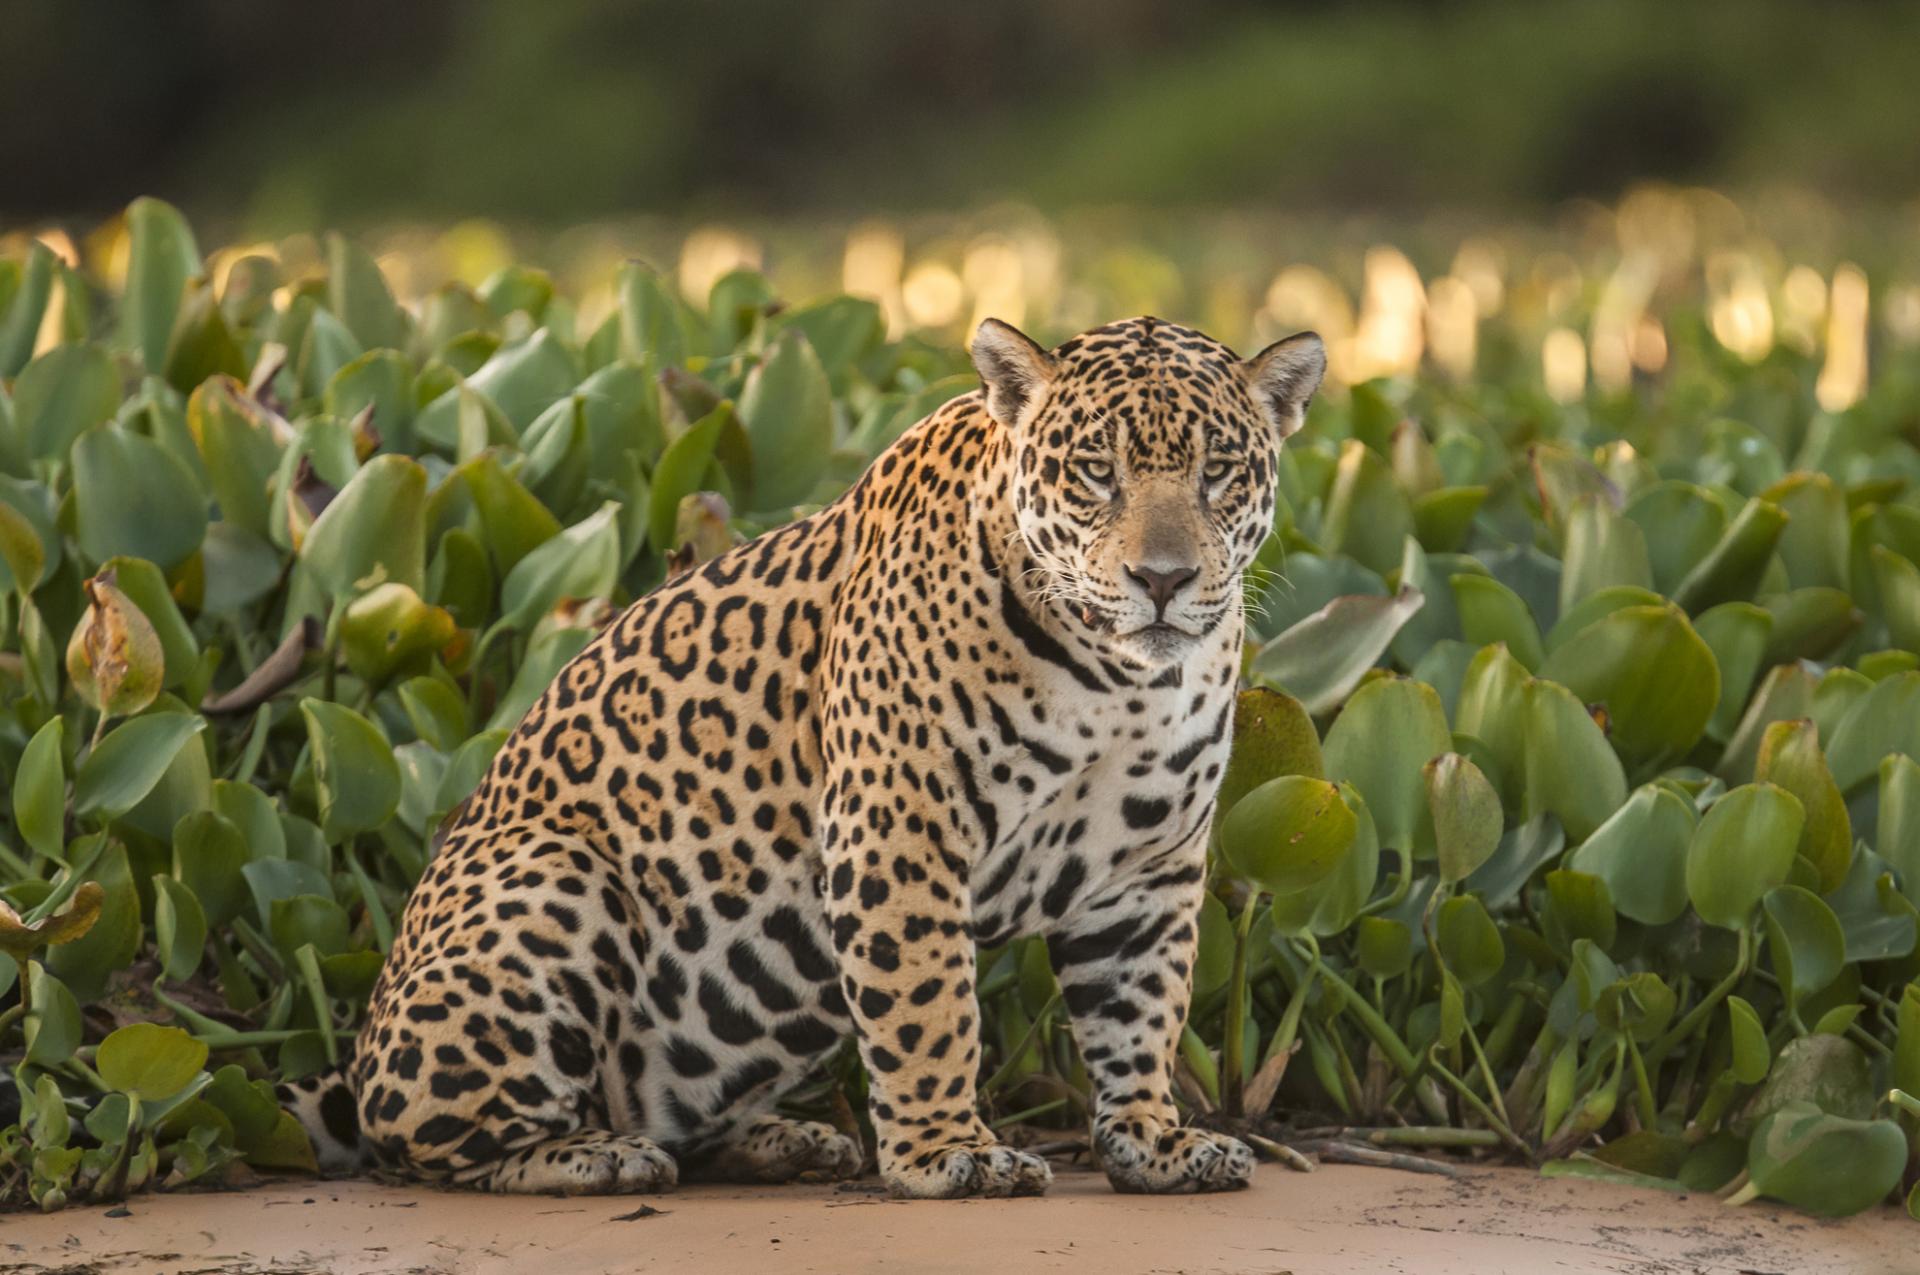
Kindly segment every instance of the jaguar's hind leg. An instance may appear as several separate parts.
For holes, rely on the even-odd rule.
[[[495,1192],[529,1194],[595,1195],[653,1193],[672,1189],[678,1181],[677,1165],[671,1155],[650,1140],[641,1136],[590,1130],[536,1144],[487,1165],[483,1174],[467,1180],[467,1184]]]
[[[742,1124],[717,1148],[689,1166],[689,1176],[710,1181],[781,1183],[798,1180],[835,1181],[857,1176],[866,1157],[858,1141],[822,1122],[793,1120],[778,1115],[762,1115]]]

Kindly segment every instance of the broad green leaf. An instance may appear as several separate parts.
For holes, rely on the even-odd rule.
[[[326,236],[328,267],[328,307],[348,328],[367,350],[382,348],[401,349],[406,345],[407,325],[379,267],[370,254],[337,232]]]
[[[167,346],[162,372],[165,382],[184,395],[213,376],[243,377],[247,371],[243,352],[229,328],[211,287],[203,278],[194,278],[187,283]]]
[[[1758,1014],[1747,1001],[1736,995],[1727,998],[1731,1042],[1731,1068],[1739,1083],[1750,1085],[1760,1083],[1766,1076],[1771,1066],[1772,1052]]]
[[[82,1040],[82,1025],[79,1004],[74,995],[59,978],[50,973],[38,962],[30,962],[27,968],[27,984],[31,998],[33,1011],[23,1022],[26,1062],[51,1067],[68,1061]]]
[[[1587,939],[1603,950],[1612,948],[1617,932],[1617,925],[1614,906],[1607,883],[1603,878],[1576,870],[1560,869],[1546,874],[1548,913],[1551,923],[1550,932],[1569,946],[1575,941]]]
[[[674,539],[677,514],[682,498],[698,489],[713,460],[716,445],[732,414],[732,406],[725,401],[698,422],[691,425],[668,445],[653,473],[649,535],[650,544],[658,552],[665,553],[676,547]]]
[[[830,378],[836,393],[845,393],[849,376],[857,363],[880,345],[885,336],[885,317],[879,305],[869,299],[842,295],[783,310],[772,316],[769,323],[770,332],[793,329],[804,335]]]
[[[1882,759],[1892,752],[1920,759],[1920,671],[1892,675],[1873,685],[1840,719],[1829,737],[1826,759],[1834,781],[1843,793],[1850,793],[1878,773]]]
[[[1523,689],[1525,725],[1523,818],[1531,819],[1546,811],[1558,818],[1571,842],[1578,843],[1594,833],[1627,799],[1627,784],[1620,760],[1586,707],[1569,689],[1543,677],[1528,680]]]
[[[139,355],[148,371],[157,372],[165,365],[165,357],[186,282],[202,270],[199,252],[190,228],[177,209],[156,199],[140,198],[129,206],[126,216],[130,248],[126,286],[121,311],[121,343]]]
[[[1766,728],[1777,721],[1808,717],[1812,715],[1818,680],[1806,666],[1797,663],[1772,669],[1763,680],[1743,714],[1714,773],[1730,784],[1744,782],[1752,776]]]
[[[1612,742],[1626,760],[1642,767],[1682,758],[1702,736],[1719,702],[1719,673],[1711,651],[1676,606],[1625,608],[1596,621],[1550,654],[1541,670],[1541,677],[1562,684],[1584,701],[1603,704],[1611,723]]]
[[[167,571],[179,565],[201,545],[209,522],[206,507],[196,476],[183,461],[151,439],[110,424],[88,430],[74,443],[72,452],[76,537],[85,556],[97,563],[122,555],[148,559]]]
[[[1712,493],[1694,484],[1672,480],[1655,483],[1633,494],[1623,514],[1639,526],[1643,534],[1653,575],[1653,587],[1664,594],[1671,594],[1692,569],[1710,553],[1726,530],[1727,516],[1724,507]]]
[[[454,684],[435,677],[421,676],[408,679],[399,686],[398,693],[403,708],[416,734],[441,752],[451,752],[471,733],[466,702]]]
[[[1320,541],[1329,554],[1346,554],[1370,569],[1385,576],[1400,564],[1404,539],[1414,531],[1411,509],[1384,459],[1357,440],[1348,440],[1343,446],[1322,518]]]
[[[1494,577],[1469,573],[1451,575],[1449,580],[1466,641],[1477,648],[1501,642],[1527,672],[1536,672],[1545,659],[1545,653],[1538,627],[1520,596]]]
[[[1837,589],[1816,586],[1768,595],[1762,601],[1773,623],[1764,662],[1771,665],[1798,659],[1820,659],[1830,656],[1859,628],[1865,618],[1848,594]]]
[[[116,1029],[100,1044],[96,1060],[97,1071],[114,1090],[137,1097],[143,1103],[162,1102],[180,1092],[198,1075],[208,1056],[208,1046],[180,1028],[140,1021]]]
[[[249,894],[240,873],[249,858],[250,847],[241,830],[231,819],[210,809],[185,815],[176,825],[173,836],[173,874],[199,901],[210,925],[223,926],[244,908]]]
[[[458,807],[476,788],[491,767],[493,758],[508,736],[506,728],[495,727],[475,734],[459,746],[450,757],[434,795],[433,805],[436,813],[450,812]]]
[[[1356,827],[1353,844],[1331,872],[1307,890],[1276,896],[1270,913],[1276,930],[1283,934],[1309,933],[1322,937],[1340,934],[1352,925],[1374,890],[1378,875],[1380,853],[1377,832],[1363,799],[1351,784],[1340,784],[1341,799],[1354,814]]]
[[[30,245],[20,284],[10,297],[0,290],[0,380],[16,378],[30,359],[52,290],[56,261],[55,255],[46,244],[36,240]]]
[[[1881,1201],[1898,1185],[1907,1157],[1906,1139],[1897,1125],[1887,1120],[1858,1121],[1827,1114],[1811,1104],[1793,1102],[1757,1124],[1749,1142],[1748,1172],[1755,1191],[1821,1216],[1837,1217],[1855,1214]]]
[[[207,920],[198,900],[189,888],[171,876],[157,874],[153,878],[155,894],[155,949],[164,977],[171,981],[181,982],[191,978],[201,964],[208,932]]]
[[[79,765],[74,787],[74,812],[77,818],[107,821],[123,816],[155,789],[179,752],[207,725],[205,719],[193,714],[159,711],[129,720],[112,729]]]
[[[1278,894],[1289,894],[1310,888],[1335,869],[1356,840],[1357,821],[1333,784],[1306,776],[1289,775],[1262,783],[1237,802],[1222,826],[1221,842],[1227,861],[1234,869],[1263,888]]]
[[[91,865],[86,877],[101,889],[98,917],[80,934],[48,951],[43,960],[82,1003],[91,1004],[104,996],[112,975],[134,963],[143,939],[142,907],[124,844],[109,839]]]
[[[1724,742],[1730,739],[1749,700],[1749,693],[1762,666],[1772,628],[1772,616],[1767,610],[1749,603],[1731,601],[1709,609],[1694,619],[1694,630],[1711,651],[1720,674],[1719,699],[1707,728],[1707,737]]]
[[[1793,588],[1822,587],[1846,590],[1850,574],[1850,523],[1846,498],[1831,477],[1822,473],[1799,472],[1790,475],[1759,494],[1780,508],[1788,520],[1777,549]]]
[[[1788,516],[1779,506],[1757,497],[1748,502],[1715,546],[1674,589],[1673,600],[1692,615],[1724,602],[1753,600],[1762,577],[1785,528]]]
[[[15,774],[11,805],[15,826],[30,848],[47,859],[61,860],[65,849],[64,826],[66,801],[63,753],[65,735],[63,718],[51,717],[33,736],[21,756]]]
[[[1837,889],[1845,879],[1853,852],[1853,836],[1846,804],[1829,771],[1820,747],[1818,730],[1812,721],[1804,719],[1773,723],[1764,733],[1754,778],[1776,784],[1799,799],[1806,817],[1797,853],[1812,865],[1818,877],[1820,894]]]
[[[462,464],[458,471],[471,494],[497,576],[507,575],[531,550],[560,533],[562,524],[501,464],[498,456],[490,451]]]
[[[1405,585],[1393,598],[1354,595],[1338,598],[1273,638],[1257,652],[1248,671],[1251,679],[1297,696],[1310,712],[1324,715],[1342,702],[1385,651],[1397,632],[1424,606],[1426,599],[1418,589]]]
[[[351,925],[344,909],[331,898],[310,894],[301,894],[288,898],[274,899],[271,904],[269,932],[276,946],[291,965],[298,948],[312,943],[320,955],[331,956],[347,952],[350,943]]]
[[[1397,920],[1380,916],[1361,917],[1355,927],[1355,960],[1360,969],[1376,979],[1397,977],[1409,970],[1412,951],[1412,933],[1406,925]]]
[[[1505,949],[1498,929],[1479,898],[1468,895],[1449,899],[1441,905],[1435,919],[1435,939],[1446,966],[1465,988],[1476,987],[1497,973],[1505,962]]]
[[[1234,925],[1224,904],[1216,895],[1209,893],[1203,896],[1198,925],[1199,936],[1194,959],[1193,990],[1195,995],[1204,995],[1226,984],[1230,975],[1236,941]]]
[[[1468,664],[1455,709],[1456,729],[1481,741],[1497,764],[1493,769],[1483,768],[1500,793],[1507,809],[1518,810],[1522,804],[1525,783],[1527,714],[1525,688],[1530,675],[1503,643],[1483,647]]]
[[[608,598],[617,580],[621,562],[617,503],[608,501],[593,514],[528,552],[507,575],[501,590],[501,626],[519,629],[529,628],[563,599]]]
[[[323,830],[330,843],[377,828],[395,813],[400,795],[400,774],[387,739],[373,723],[349,708],[308,697],[300,702],[312,752],[314,780]]]
[[[316,518],[301,545],[301,561],[335,600],[345,601],[384,583],[397,583],[417,592],[424,587],[426,471],[415,461],[396,455],[379,455],[364,465]]]
[[[1768,891],[1788,880],[1804,822],[1802,804],[1789,792],[1772,784],[1756,783],[1734,788],[1713,804],[1695,830],[1689,848],[1686,875],[1687,893],[1700,917],[1710,924],[1736,930],[1748,924],[1755,906]]]
[[[26,365],[13,386],[14,427],[31,459],[63,460],[75,440],[88,430],[113,418],[121,403],[121,381],[107,352],[94,344],[61,344],[48,350]]]
[[[1889,754],[1879,765],[1878,816],[1876,847],[1879,854],[1898,875],[1901,887],[1910,901],[1920,904],[1920,763],[1903,754]]]
[[[1430,686],[1389,676],[1367,684],[1353,694],[1326,737],[1323,748],[1328,778],[1349,781],[1359,790],[1373,816],[1382,845],[1407,853],[1430,845],[1432,832],[1422,768],[1428,760],[1451,751],[1452,741],[1438,696]]]
[[[1292,697],[1271,689],[1256,687],[1239,692],[1234,709],[1230,757],[1216,796],[1215,819],[1221,822],[1245,793],[1268,781],[1289,774],[1323,779],[1325,773],[1319,737],[1304,707]]]
[[[833,444],[832,395],[826,371],[806,338],[795,330],[777,338],[767,359],[748,376],[738,404],[738,416],[752,447],[752,507],[760,510],[785,508],[809,497],[822,475]]]
[[[1869,548],[1883,616],[1893,643],[1910,652],[1920,652],[1920,568],[1906,558],[1882,546],[1874,545]]]
[[[1609,586],[1589,594],[1573,607],[1562,613],[1545,637],[1545,649],[1549,654],[1597,622],[1618,611],[1636,607],[1660,607],[1666,605],[1665,599],[1649,590],[1632,586]]]
[[[1782,885],[1768,892],[1762,900],[1770,955],[1777,975],[1791,1005],[1822,990],[1838,976],[1845,959],[1845,937],[1839,921],[1827,904],[1813,893],[1795,885]]]
[[[619,309],[621,350],[625,357],[636,362],[651,357],[658,368],[677,366],[684,362],[686,345],[679,304],[657,274],[639,262],[628,262],[614,280]]]
[[[1647,542],[1638,525],[1624,517],[1612,501],[1587,496],[1576,503],[1567,515],[1559,605],[1563,614],[1592,593],[1607,587],[1649,588],[1653,582]]]
[[[1668,789],[1649,785],[1640,788],[1574,851],[1567,861],[1570,868],[1605,881],[1615,908],[1623,915],[1646,925],[1662,925],[1678,919],[1687,907],[1686,866],[1696,818],[1690,804]]]
[[[379,686],[407,665],[422,663],[428,656],[445,648],[456,636],[457,626],[450,612],[423,602],[415,591],[402,583],[387,582],[367,591],[347,606],[338,631],[348,666],[358,677]]]
[[[1458,753],[1447,752],[1427,762],[1422,768],[1433,829],[1440,880],[1450,885],[1463,880],[1490,858],[1498,846],[1504,828],[1500,796],[1475,764]]]

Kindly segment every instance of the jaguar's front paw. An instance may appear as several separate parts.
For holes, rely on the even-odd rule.
[[[1244,1189],[1250,1185],[1256,1157],[1245,1144],[1229,1135],[1192,1127],[1129,1123],[1105,1129],[1096,1142],[1101,1164],[1113,1187],[1123,1193],[1193,1193]]]
[[[892,1157],[883,1169],[883,1177],[894,1195],[909,1198],[944,1199],[967,1197],[1000,1197],[1043,1194],[1052,1181],[1051,1170],[1045,1159],[987,1139],[927,1148]]]

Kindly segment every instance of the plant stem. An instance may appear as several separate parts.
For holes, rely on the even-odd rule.
[[[1677,1023],[1666,1032],[1647,1053],[1647,1062],[1650,1068],[1657,1069],[1671,1049],[1697,1031],[1715,1007],[1730,994],[1746,974],[1751,956],[1751,927],[1743,926],[1739,932],[1738,953],[1734,968],[1718,983]]]
[[[1428,1049],[1428,1064],[1431,1071],[1455,1090],[1459,1095],[1501,1139],[1531,1163],[1533,1158],[1532,1149],[1518,1137],[1507,1123],[1459,1077],[1449,1070],[1436,1056],[1437,1046]]]
[[[1221,1066],[1221,1096],[1223,1110],[1228,1116],[1243,1115],[1244,1052],[1248,937],[1260,899],[1259,890],[1252,890],[1239,916],[1235,932],[1235,945],[1228,984]]]
[[[1041,1025],[1046,1021],[1061,1001],[1063,995],[1057,990],[1035,1017],[1017,1045],[1008,1055],[997,1070],[979,1090],[983,1094],[991,1094],[1010,1079],[1021,1058],[1025,1055],[1039,1033]]]

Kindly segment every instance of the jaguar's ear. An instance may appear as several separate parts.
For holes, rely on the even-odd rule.
[[[1326,368],[1326,357],[1322,339],[1310,330],[1291,336],[1271,345],[1243,364],[1243,374],[1256,401],[1269,416],[1276,429],[1278,438],[1283,440],[1301,428],[1308,404],[1321,382]]]
[[[1012,326],[993,318],[987,318],[979,325],[970,347],[972,360],[986,390],[988,412],[1003,425],[1012,429],[1023,414],[1044,392],[1057,370],[1052,357],[1034,341]]]

